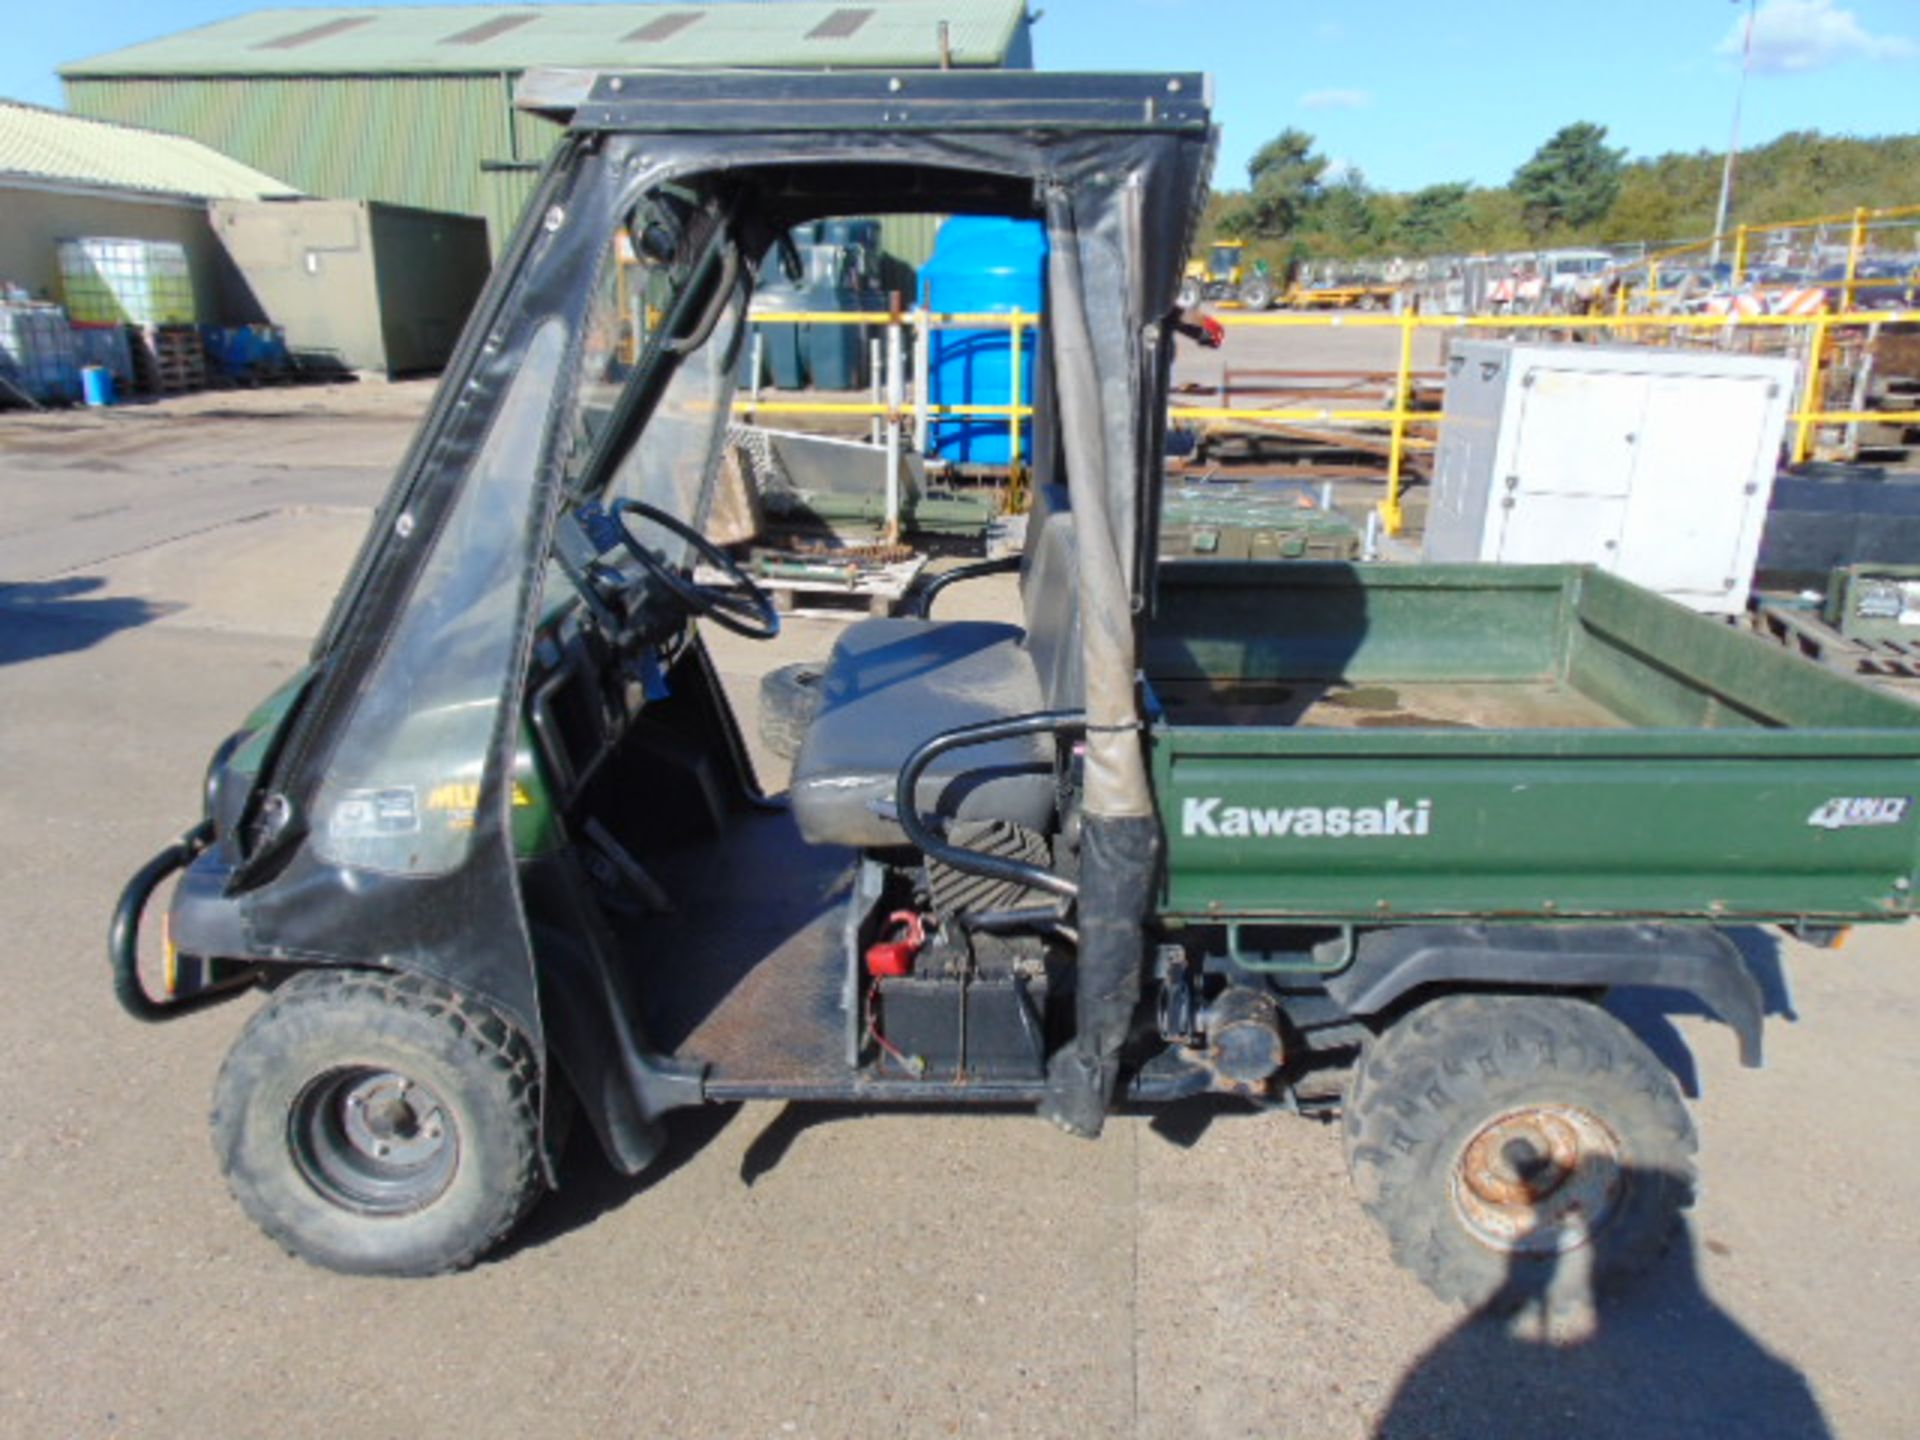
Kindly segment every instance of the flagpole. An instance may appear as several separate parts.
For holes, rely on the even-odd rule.
[[[1736,159],[1739,143],[1742,106],[1750,64],[1757,0],[1748,0],[1748,11],[1743,46],[1741,70],[1734,106],[1730,141],[1724,162],[1709,259],[1710,268],[1716,269],[1720,261],[1722,236],[1727,226]]]

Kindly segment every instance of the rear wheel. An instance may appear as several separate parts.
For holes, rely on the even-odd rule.
[[[1199,307],[1203,298],[1202,287],[1198,281],[1190,277],[1183,280],[1178,292],[1177,303],[1182,310],[1192,311]]]
[[[1364,1206],[1387,1233],[1396,1260],[1443,1298],[1503,1312],[1537,1300],[1550,1309],[1567,1309],[1647,1268],[1664,1252],[1692,1195],[1694,1130],[1671,1076],[1640,1040],[1609,1014],[1586,1002],[1561,997],[1463,995],[1440,998],[1408,1014],[1369,1046],[1356,1071],[1344,1115],[1349,1166]]]
[[[216,1084],[212,1122],[214,1149],[242,1209],[289,1252],[327,1268],[352,1273],[427,1275],[469,1266],[503,1237],[541,1194],[538,1066],[530,1043],[506,1018],[425,977],[349,971],[312,971],[295,977],[249,1022],[227,1057]]]
[[[1267,277],[1256,275],[1246,280],[1240,288],[1239,297],[1242,307],[1255,311],[1264,311],[1271,307],[1273,300],[1273,285]]]

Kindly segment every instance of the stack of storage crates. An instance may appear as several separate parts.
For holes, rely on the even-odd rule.
[[[275,383],[291,377],[291,363],[284,332],[280,327],[264,324],[235,326],[202,325],[200,329],[207,361],[217,380],[229,384],[252,385]]]
[[[0,302],[0,382],[0,404],[20,402],[22,396],[38,404],[68,404],[80,398],[80,382],[72,335],[61,307],[41,302]]]

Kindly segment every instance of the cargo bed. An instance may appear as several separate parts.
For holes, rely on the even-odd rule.
[[[1254,565],[1165,563],[1147,649],[1154,775],[1169,845],[1161,912],[1171,918],[1281,917],[1332,921],[1633,916],[1782,921],[1893,920],[1909,914],[1920,855],[1913,810],[1920,787],[1920,709],[1601,572],[1578,567]]]

